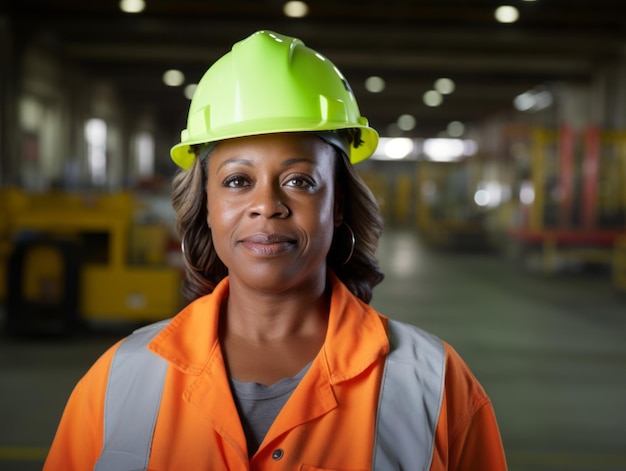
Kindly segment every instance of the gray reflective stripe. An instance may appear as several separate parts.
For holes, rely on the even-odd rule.
[[[434,437],[442,402],[445,371],[445,349],[439,339],[415,327],[389,320],[390,353],[386,359],[378,407],[372,470],[381,471],[429,470],[434,450]],[[112,361],[105,401],[105,441],[102,454],[95,468],[96,471],[131,471],[146,470],[168,362],[146,350],[147,343],[170,321],[164,321],[139,330],[127,338],[118,348]]]
[[[152,438],[160,403],[168,363],[148,350],[146,346],[170,320],[166,320],[139,329],[125,339],[116,350],[110,368],[104,407],[104,441],[102,453],[94,468],[95,471],[134,471],[147,469],[150,454]]]
[[[388,332],[390,344],[390,352],[386,360],[378,407],[373,460],[373,469],[379,471],[404,470],[430,470],[434,450],[434,439],[443,397],[445,373],[445,350],[442,342],[434,336],[415,327],[389,319]]]

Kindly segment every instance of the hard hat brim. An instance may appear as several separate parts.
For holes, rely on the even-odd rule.
[[[221,132],[219,139],[208,136],[180,143],[172,147],[170,153],[172,160],[180,167],[184,169],[188,169],[192,166],[195,159],[195,155],[191,148],[191,146],[241,137],[292,132],[311,132],[342,129],[331,125],[326,129],[319,128],[317,129],[312,126],[296,127],[286,127],[283,129],[272,128],[271,130],[243,131],[227,133]],[[378,144],[379,136],[375,129],[368,127],[360,127],[362,143],[357,147],[351,146],[349,157],[350,161],[353,165],[362,161],[370,157],[375,151]]]

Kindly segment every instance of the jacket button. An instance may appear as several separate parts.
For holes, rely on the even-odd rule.
[[[283,457],[284,453],[285,452],[281,449],[277,449],[273,451],[272,455],[272,459],[277,461],[281,459]]]

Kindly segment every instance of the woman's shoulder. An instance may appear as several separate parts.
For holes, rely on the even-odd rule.
[[[488,399],[486,394],[482,386],[466,362],[453,346],[446,342],[443,343],[446,353],[446,377],[447,389],[452,389],[466,392],[475,400],[481,403]]]

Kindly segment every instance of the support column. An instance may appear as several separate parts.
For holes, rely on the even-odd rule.
[[[18,154],[16,97],[18,96],[18,85],[19,67],[15,40],[12,34],[11,24],[8,18],[0,16],[0,185],[17,184],[19,171],[17,159]]]

